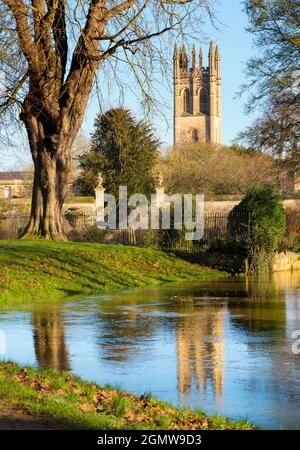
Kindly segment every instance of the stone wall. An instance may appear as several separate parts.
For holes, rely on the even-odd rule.
[[[239,201],[205,201],[205,213],[228,213],[241,201],[237,200]]]
[[[288,200],[284,200],[283,203],[285,209],[296,210],[300,211],[300,199],[290,199]]]
[[[273,272],[290,271],[296,270],[300,270],[300,253],[296,253],[287,251],[286,252],[276,253],[273,262]]]
[[[205,212],[208,213],[229,213],[238,203],[239,205],[240,200],[235,201],[231,200],[229,201],[206,201],[205,204]],[[283,201],[283,205],[285,209],[293,210],[297,210],[300,211],[300,199],[295,199],[293,200],[285,200]]]
[[[19,184],[15,183],[7,182],[5,183],[1,183],[0,186],[0,199],[10,198],[15,197],[20,197],[20,198],[24,197],[30,193],[30,188],[32,187],[29,187],[25,184],[21,182]]]

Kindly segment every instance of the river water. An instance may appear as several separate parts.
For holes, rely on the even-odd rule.
[[[102,295],[50,304],[37,303],[20,308],[0,310],[0,330],[6,335],[6,351],[0,358],[12,360],[37,366],[71,370],[81,377],[103,384],[107,383],[140,394],[149,392],[176,405],[203,409],[210,413],[246,418],[266,428],[300,428],[300,356],[292,352],[292,333],[300,328],[300,272],[274,274],[270,279],[250,280],[230,277],[226,280],[188,284],[175,284],[151,288],[133,290],[113,295]]]

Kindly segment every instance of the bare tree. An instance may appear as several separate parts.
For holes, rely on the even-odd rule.
[[[267,99],[268,100],[273,96],[289,96],[293,102],[297,104],[299,109],[299,90],[300,86],[299,82],[300,76],[300,0],[244,0],[245,10],[248,16],[249,22],[248,31],[252,34],[257,51],[255,56],[249,59],[247,66],[247,74],[249,81],[248,85],[243,86],[243,90],[251,88],[251,95],[246,109],[250,111]]]
[[[257,50],[256,55],[248,61],[247,68],[248,84],[242,87],[242,92],[249,89],[251,93],[246,108],[247,113],[258,108],[261,112],[262,116],[237,137],[237,141],[243,141],[255,149],[271,155],[281,162],[281,165],[298,169],[300,158],[299,141],[300,93],[300,0],[244,0],[244,6],[249,19],[249,30],[252,34]]]
[[[238,135],[237,141],[245,142],[248,146],[271,156],[278,160],[285,168],[290,167],[295,169],[299,169],[300,163],[300,118],[298,102],[289,96],[282,95],[274,97],[266,102],[263,111],[262,117],[258,119],[250,126]]]
[[[26,127],[34,166],[34,176],[31,217],[23,237],[43,236],[48,239],[65,239],[61,214],[68,187],[68,178],[72,163],[71,147],[83,120],[87,104],[98,69],[104,70],[106,65],[113,62],[115,68],[119,61],[128,64],[143,94],[147,97],[146,80],[152,83],[147,71],[155,59],[161,62],[167,46],[162,37],[168,32],[183,33],[183,29],[191,32],[191,23],[200,28],[200,16],[211,15],[209,0],[17,0],[0,0],[0,42],[5,54],[0,56],[1,68],[5,73],[8,85],[6,97],[1,101],[0,110],[2,114],[13,111],[12,119],[16,118],[16,106],[20,111],[20,118]]]

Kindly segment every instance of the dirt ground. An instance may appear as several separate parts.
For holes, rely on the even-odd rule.
[[[35,417],[21,410],[5,401],[0,399],[0,430],[52,430],[65,429],[67,428],[53,421],[39,417]]]

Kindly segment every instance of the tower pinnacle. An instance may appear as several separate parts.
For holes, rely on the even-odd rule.
[[[216,45],[215,56],[215,61],[216,75],[218,79],[221,78],[221,63],[219,47],[220,46]]]
[[[215,55],[213,43],[212,39],[210,43],[209,56],[209,65],[210,73],[213,73],[215,68]]]
[[[192,53],[192,67],[194,71],[196,68],[196,53],[195,44],[193,44]]]
[[[203,65],[203,56],[202,49],[200,46],[199,55],[199,68],[202,69]]]

